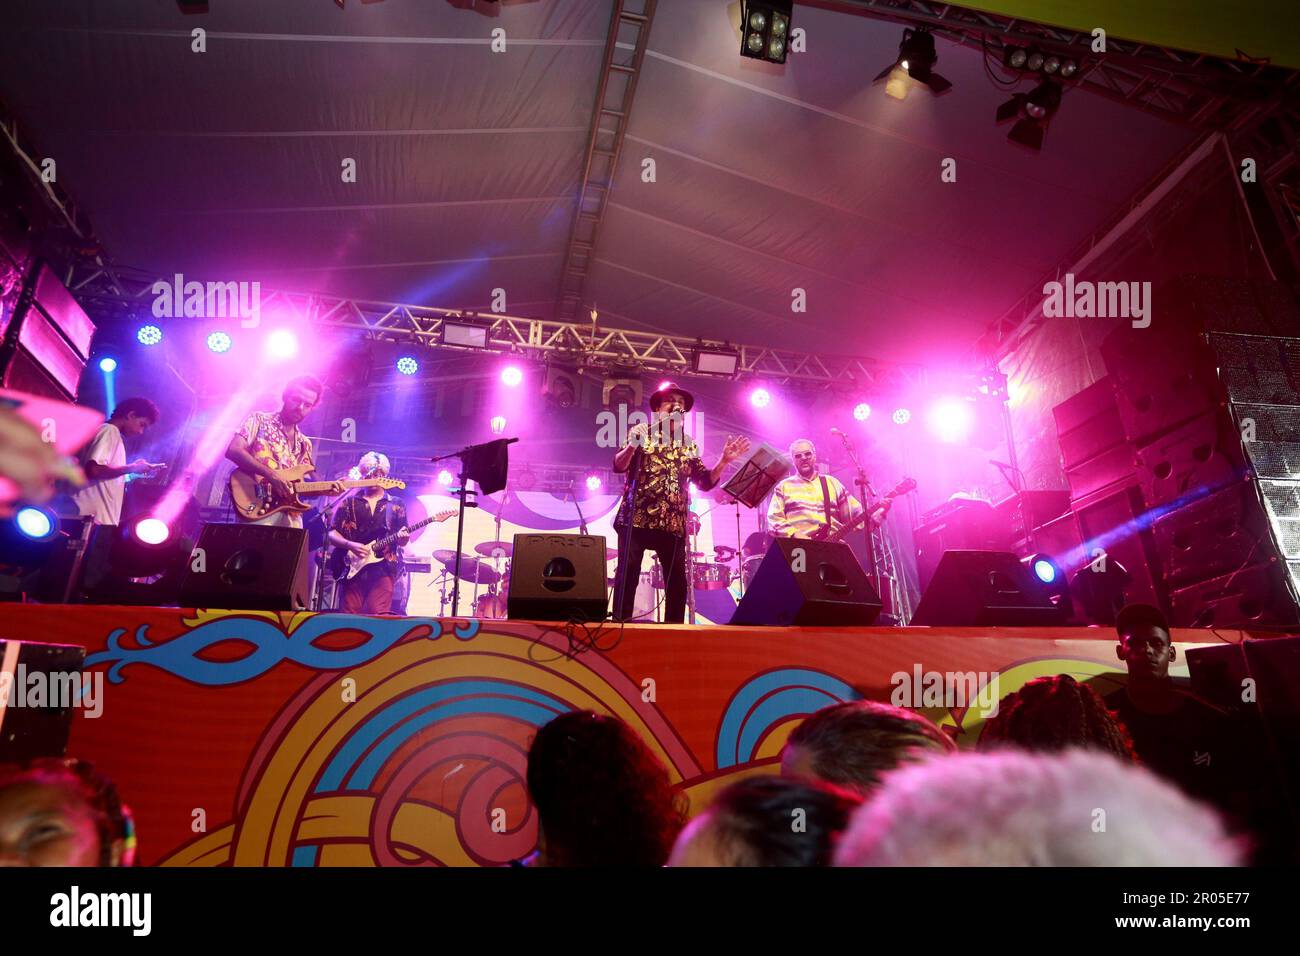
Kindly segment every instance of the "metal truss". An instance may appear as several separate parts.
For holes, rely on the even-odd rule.
[[[639,76],[658,0],[615,0],[597,88],[577,205],[566,250],[557,293],[557,319],[570,322],[577,317],[595,249],[599,228],[603,219],[622,148]]]
[[[816,6],[930,28],[934,34],[965,46],[987,51],[1000,65],[1005,45],[1030,45],[1071,56],[1080,63],[1080,74],[1065,86],[1078,86],[1105,97],[1163,117],[1207,129],[1223,128],[1245,105],[1265,103],[1275,96],[1276,82],[1294,71],[1247,59],[1231,60],[1106,36],[1106,54],[1093,54],[1091,34],[925,0],[804,0]]]
[[[926,382],[929,376],[922,366],[887,362],[865,357],[848,357],[723,342],[718,340],[506,315],[476,313],[426,306],[366,301],[312,293],[295,293],[262,289],[261,313],[283,313],[314,328],[353,330],[374,341],[404,344],[454,352],[512,354],[565,366],[612,370],[615,365],[634,366],[642,373],[662,372],[680,376],[693,376],[692,353],[697,349],[734,352],[738,357],[736,377],[758,377],[778,383],[840,388],[860,394],[894,393]],[[74,265],[67,277],[67,286],[83,307],[97,316],[142,319],[151,314],[155,282],[171,283],[170,279],[118,268],[111,274],[103,267],[87,263]],[[481,350],[443,344],[442,328],[448,321],[487,328],[486,346]]]

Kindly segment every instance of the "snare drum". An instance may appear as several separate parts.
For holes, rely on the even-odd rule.
[[[693,582],[696,590],[720,590],[728,587],[731,579],[730,566],[722,564],[707,562],[695,562],[693,566]]]
[[[480,619],[491,619],[498,620],[507,618],[507,602],[503,595],[491,592],[480,595],[475,604],[475,612],[473,616]]]

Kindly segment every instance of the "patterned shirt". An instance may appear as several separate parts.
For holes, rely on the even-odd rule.
[[[689,497],[688,484],[693,482],[699,490],[710,490],[714,485],[708,469],[700,458],[698,446],[687,436],[684,442],[676,444],[670,442],[652,443],[649,449],[643,447],[634,454],[628,469],[628,481],[624,489],[623,500],[614,523],[616,530],[625,527],[630,510],[633,527],[665,531],[678,536],[684,536]],[[630,500],[634,480],[635,484],[635,502]]]
[[[311,440],[301,433],[301,429],[296,429],[293,441],[289,440],[279,412],[252,412],[235,433],[244,439],[252,456],[270,467],[279,470],[293,468],[306,463],[315,463]]]
[[[333,528],[350,541],[366,543],[373,539],[397,532],[407,524],[407,513],[402,501],[385,493],[373,506],[360,492],[342,501],[336,510]],[[374,567],[381,567],[390,575],[396,575],[401,548],[394,544]]]
[[[777,484],[770,498],[767,515],[769,528],[774,535],[781,537],[805,537],[826,524],[824,497],[819,474],[807,480],[797,474],[786,478]],[[848,522],[859,516],[863,510],[860,504],[837,478],[827,475],[827,481],[831,504],[831,515],[837,522]]]

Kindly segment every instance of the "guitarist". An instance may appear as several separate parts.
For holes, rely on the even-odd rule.
[[[772,492],[767,513],[769,529],[777,537],[809,538],[822,529],[830,530],[831,522],[844,523],[853,521],[863,514],[863,507],[837,478],[831,475],[819,476],[815,445],[808,439],[798,439],[788,448],[797,472],[778,483]],[[883,521],[891,503],[887,498],[872,514],[872,521],[879,525]]]
[[[402,502],[380,487],[364,489],[344,499],[336,509],[334,524],[328,535],[330,544],[367,558],[370,554],[370,541],[397,532],[398,545],[380,561],[366,566],[352,578],[342,582],[338,609],[346,613],[378,615],[390,612],[395,578],[400,570],[401,548],[409,538],[406,510]],[[361,479],[388,477],[391,462],[381,453],[370,451],[361,458],[357,470]]]
[[[277,413],[253,412],[244,421],[227,448],[226,457],[241,470],[251,475],[267,478],[278,497],[287,497],[293,492],[288,484],[275,476],[275,471],[315,462],[312,441],[301,433],[299,426],[308,413],[319,403],[323,393],[323,384],[313,376],[301,376],[288,381],[282,394],[282,408]],[[280,511],[249,523],[303,528],[302,514],[290,511]],[[339,494],[343,489],[341,485],[332,490]]]

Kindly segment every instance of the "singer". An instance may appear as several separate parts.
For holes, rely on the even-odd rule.
[[[831,475],[819,475],[815,444],[809,439],[797,439],[788,449],[798,473],[784,479],[775,486],[770,499],[767,514],[769,529],[777,537],[808,538],[831,531],[836,526],[853,521],[863,514],[864,508],[839,480]],[[887,499],[874,512],[871,519],[878,524],[883,521],[890,503]]]

